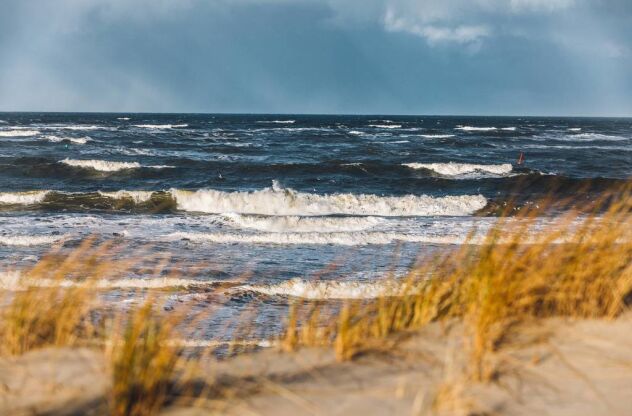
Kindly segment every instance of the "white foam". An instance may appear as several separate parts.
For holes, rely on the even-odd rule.
[[[485,165],[449,162],[450,163],[407,163],[403,165],[413,169],[425,169],[430,170],[444,176],[459,177],[470,177],[478,174],[498,176],[503,176],[509,174],[512,170],[512,164]]]
[[[40,245],[51,244],[56,242],[66,237],[62,235],[0,235],[0,245],[17,246],[23,246],[21,247]]]
[[[516,127],[503,127],[505,128],[501,128],[501,130],[508,131],[516,131]]]
[[[66,159],[60,161],[60,162],[73,167],[90,168],[98,171],[109,172],[117,171],[125,169],[130,169],[139,168],[142,166],[136,162],[119,162],[99,160],[78,160],[66,158]]]
[[[159,155],[159,152],[157,152],[153,150],[137,148],[129,148],[121,146],[116,147],[116,149],[119,152],[126,155],[135,156],[141,155],[142,156],[152,156]]]
[[[380,124],[374,124],[372,125],[368,125],[371,127],[385,129],[395,129],[400,128],[403,126],[396,124],[386,124],[388,125]]]
[[[45,196],[51,191],[28,191],[26,192],[0,192],[0,204],[14,204],[25,205],[36,204],[44,200]]]
[[[351,134],[361,136],[365,135],[367,133],[361,132],[363,131],[352,130],[348,132],[350,133],[348,134]]]
[[[209,286],[215,284],[217,281],[204,281],[191,279],[173,278],[166,277],[164,278],[140,279],[134,279],[130,278],[126,279],[118,279],[114,280],[104,279],[99,280],[95,283],[98,288],[111,289],[123,289],[127,288],[150,289],[172,288],[179,287],[192,287]]]
[[[31,130],[13,129],[15,130],[0,131],[0,137],[29,137],[34,136],[39,134],[41,133],[37,130]]]
[[[282,296],[297,297],[307,299],[368,299],[377,297],[402,293],[402,286],[389,281],[367,282],[325,281],[308,281],[297,279],[293,279],[282,283],[271,285],[245,285],[236,287],[231,290],[241,292],[254,292],[272,296]]]
[[[62,125],[60,126],[46,126],[45,128],[60,130],[65,130],[86,131],[104,129],[105,127],[93,125]]]
[[[164,129],[181,128],[188,127],[188,124],[162,124],[158,125],[152,124],[141,124],[139,125],[134,125],[135,127],[151,129]]]
[[[596,145],[555,145],[543,144],[541,145],[523,145],[522,148],[535,149],[562,149],[575,150],[579,149],[586,150],[613,150],[625,152],[632,152],[632,146],[628,146]]]
[[[240,228],[244,228],[276,233],[289,232],[308,232],[323,233],[345,231],[361,231],[369,229],[384,221],[380,218],[376,217],[311,217],[289,216],[277,216],[267,217],[236,214],[226,214],[224,217],[228,220],[230,224]]]
[[[455,128],[455,130],[470,131],[490,131],[497,130],[497,128],[495,127],[483,127],[465,126],[459,126]]]
[[[77,138],[71,137],[61,137],[52,135],[48,135],[43,137],[41,137],[45,140],[52,142],[62,142],[66,140],[76,144],[85,144],[92,139],[88,137]]]
[[[297,121],[293,120],[272,120],[268,121],[257,121],[257,123],[265,123],[282,124],[293,124]]]
[[[583,130],[580,128],[569,128],[566,130],[571,131],[577,132]]]
[[[594,141],[620,141],[629,140],[629,138],[620,136],[609,135],[596,133],[580,133],[578,134],[573,134],[566,137],[571,140]],[[560,141],[565,139],[559,138]]]
[[[16,270],[5,270],[0,272],[0,289],[7,290],[16,290],[20,287],[20,283],[21,273]]]
[[[280,189],[278,186],[251,192],[227,192],[209,189],[194,191],[186,191],[174,189],[170,191],[176,200],[179,209],[189,211],[221,214],[229,213],[269,215],[286,215],[309,216],[335,215],[414,216],[432,216],[436,215],[459,216],[468,215],[484,207],[488,201],[481,195],[470,195],[437,197],[408,195],[387,197],[367,194],[336,194],[322,195],[298,192],[291,189]]]
[[[36,279],[23,277],[19,271],[8,272],[0,273],[0,289],[9,290],[20,290],[30,287],[74,287],[84,285],[101,289],[162,289],[182,287],[202,287],[211,286],[217,283],[217,281],[206,281],[190,279],[174,278],[167,277],[163,278],[144,278],[106,279],[102,279],[87,281],[77,281],[66,279],[61,280],[49,279]]]
[[[221,340],[181,339],[171,339],[167,341],[167,345],[186,348],[206,348],[226,346],[230,346],[235,347],[235,346],[252,347],[269,348],[277,346],[279,342],[272,340],[229,340],[225,341]]]
[[[283,245],[333,245],[354,246],[375,245],[387,245],[397,241],[415,243],[439,245],[450,245],[463,244],[466,240],[464,236],[450,235],[418,235],[407,233],[381,232],[314,232],[282,233],[278,232],[253,234],[245,233],[224,233],[214,232],[206,233],[184,232],[175,232],[162,237],[168,241],[188,240],[193,242],[206,243],[230,244],[237,243]],[[472,244],[477,242],[472,240]]]
[[[120,162],[100,160],[76,160],[67,158],[59,162],[70,166],[91,169],[104,172],[112,172],[127,169],[134,169],[143,167],[148,168],[160,169],[167,168],[174,168],[174,166],[162,165],[144,166],[136,162]]]
[[[117,120],[120,120],[125,121],[130,120],[130,117],[118,117]]]
[[[446,138],[455,137],[455,135],[449,134],[422,134],[419,136],[426,138]]]
[[[133,199],[135,203],[142,203],[150,200],[154,192],[152,191],[134,191],[118,190],[120,191],[110,192],[98,191],[99,194],[103,196],[112,198],[116,199],[129,198]]]

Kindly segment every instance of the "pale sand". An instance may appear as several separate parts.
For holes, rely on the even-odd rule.
[[[632,312],[613,321],[582,320],[573,322],[556,319],[546,320],[522,329],[494,358],[500,374],[496,382],[485,384],[468,382],[464,379],[463,367],[467,357],[461,325],[432,324],[418,332],[399,335],[383,345],[383,351],[367,353],[350,362],[338,363],[330,349],[303,349],[295,353],[284,353],[271,349],[200,367],[206,378],[197,381],[210,387],[210,399],[197,408],[173,405],[160,413],[173,416],[220,414],[233,415],[403,415],[458,414],[521,415],[632,415]],[[61,414],[92,409],[94,414],[102,414],[108,387],[99,354],[83,350],[49,349],[29,353],[22,357],[0,360],[0,414],[30,414],[34,411]]]

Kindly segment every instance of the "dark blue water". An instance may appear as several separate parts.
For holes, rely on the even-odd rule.
[[[321,193],[344,192],[401,195],[410,193],[440,195],[446,192],[466,193],[479,188],[491,196],[504,181],[453,181],[425,171],[420,173],[404,167],[401,163],[452,162],[478,164],[514,163],[521,151],[525,153],[527,171],[553,174],[571,178],[626,178],[631,174],[630,151],[632,128],[630,119],[552,118],[322,116],[196,115],[22,114],[0,114],[0,188],[4,191],[20,191],[30,189],[53,189],[71,192],[129,189],[159,190],[169,188],[239,190],[254,190],[269,186],[273,179],[295,190]],[[131,169],[104,175],[90,170],[69,168],[58,162],[66,158],[135,162],[144,165],[170,165],[171,169]],[[38,133],[28,136],[11,136],[12,132],[20,134]],[[73,140],[89,140],[85,144],[73,143]]]
[[[379,291],[379,281],[387,271],[407,269],[419,255],[462,242],[474,225],[484,230],[494,222],[488,206],[516,198],[523,202],[536,201],[546,195],[577,198],[588,203],[601,191],[621,184],[632,175],[632,119],[493,117],[242,115],[0,113],[0,258],[5,269],[26,267],[52,248],[71,248],[89,234],[132,247],[151,246],[154,254],[168,253],[182,271],[180,278],[205,284],[226,284],[228,302],[224,319],[255,299],[274,306],[286,296],[338,298],[371,296]],[[125,288],[135,286],[124,280],[113,289],[112,300],[126,300]],[[127,277],[144,283],[153,276],[140,273]],[[199,301],[199,293],[185,291],[174,296],[191,296]],[[271,305],[261,316],[275,316]],[[247,272],[250,279],[245,283],[237,278]],[[177,282],[163,281],[164,287],[175,287]],[[525,163],[516,163],[521,152]],[[326,283],[314,283],[315,275]]]

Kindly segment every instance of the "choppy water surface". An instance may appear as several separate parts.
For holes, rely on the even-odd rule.
[[[447,117],[244,115],[191,115],[0,113],[0,258],[7,269],[28,266],[53,247],[72,247],[85,237],[114,238],[132,248],[147,245],[156,253],[168,253],[182,270],[205,263],[197,272],[180,276],[183,280],[146,281],[148,275],[127,276],[111,286],[111,302],[129,302],[125,288],[168,286],[180,287],[173,300],[192,299],[201,307],[213,303],[198,288],[220,284],[224,289],[223,309],[209,329],[256,301],[263,305],[259,318],[263,333],[274,330],[278,308],[284,308],[288,296],[350,298],[373,296],[381,291],[380,280],[387,271],[404,271],[420,253],[463,242],[474,225],[483,231],[494,222],[494,217],[476,216],[489,202],[500,203],[511,198],[536,201],[553,190],[562,199],[591,183],[590,192],[580,195],[588,201],[601,189],[616,185],[632,175],[632,119]],[[5,271],[4,287],[14,283]],[[522,151],[526,163],[515,164]]]

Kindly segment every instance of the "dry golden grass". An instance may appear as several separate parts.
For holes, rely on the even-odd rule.
[[[180,358],[177,347],[168,344],[174,336],[176,326],[180,320],[172,315],[168,317],[161,317],[154,310],[153,300],[149,299],[141,307],[137,309],[122,324],[122,329],[114,328],[108,344],[107,354],[111,367],[113,383],[111,395],[111,409],[113,415],[145,416],[154,414],[160,409],[167,397]]]
[[[110,279],[125,276],[138,261],[116,258],[123,248],[114,246],[109,242],[97,245],[94,239],[89,239],[69,252],[55,251],[42,258],[35,266],[19,275],[12,290],[2,291],[3,305],[0,309],[0,355],[19,355],[38,348],[82,345],[102,350],[109,365],[112,384],[110,403],[112,414],[141,416],[155,414],[165,401],[177,364],[181,361],[177,347],[168,344],[177,336],[175,329],[184,315],[178,311],[167,316],[158,314],[150,296],[146,303],[127,312],[113,313],[99,299],[103,283]],[[152,271],[158,276],[165,263],[160,260]]]
[[[101,335],[89,315],[95,306],[96,296],[93,283],[98,279],[108,278],[114,271],[118,272],[127,265],[111,261],[116,252],[109,243],[96,246],[92,239],[88,239],[69,254],[63,255],[54,252],[46,256],[20,277],[18,291],[3,293],[6,305],[0,311],[0,354],[9,355],[22,354],[30,350],[50,346],[66,346],[94,340]]]
[[[470,379],[484,382],[493,378],[495,370],[488,360],[516,326],[534,319],[558,316],[577,318],[613,318],[624,310],[632,289],[632,202],[629,190],[625,190],[616,197],[609,196],[607,209],[598,203],[599,213],[583,216],[572,212],[557,219],[543,229],[536,229],[536,211],[526,211],[516,218],[500,220],[480,244],[466,244],[457,250],[426,259],[406,277],[397,293],[367,302],[347,302],[340,311],[335,323],[323,330],[311,310],[299,325],[296,318],[290,319],[284,341],[286,347],[332,343],[339,359],[344,360],[379,346],[388,335],[394,332],[418,328],[432,321],[453,318],[462,319],[467,325],[471,357]],[[313,337],[316,333],[325,337]]]
[[[385,296],[372,300],[345,302],[332,320],[330,308],[322,302],[302,302],[291,307],[281,345],[288,351],[307,345],[333,347],[339,360],[349,359],[365,351],[383,347],[392,333],[417,329],[432,321],[456,319],[465,323],[470,356],[467,380],[483,381],[494,380],[496,368],[489,359],[521,324],[542,318],[557,316],[576,318],[612,318],[623,312],[632,292],[632,201],[630,190],[607,198],[608,206],[591,215],[566,214],[542,229],[536,229],[537,212],[526,210],[518,217],[501,219],[480,243],[464,245],[423,260]],[[180,337],[184,315],[178,312],[158,313],[151,300],[121,316],[99,315],[109,319],[107,324],[94,318],[93,312],[98,309],[99,281],[125,275],[132,263],[115,258],[120,250],[107,243],[99,246],[90,239],[69,254],[52,253],[23,275],[18,290],[5,292],[0,313],[0,355],[16,355],[42,347],[87,344],[102,348],[111,365],[112,380],[111,405],[113,415],[154,415],[168,399],[174,383],[196,362],[182,358],[181,351],[170,341]],[[446,388],[444,396],[451,397],[455,392]]]

